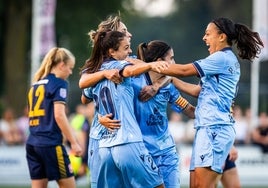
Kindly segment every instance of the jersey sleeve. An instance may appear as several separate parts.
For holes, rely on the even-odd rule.
[[[93,98],[92,87],[89,87],[82,90],[83,97],[84,96],[89,100],[93,100]]]
[[[217,53],[212,54],[206,58],[204,59],[198,60],[193,63],[194,66],[198,72],[200,77],[202,77],[210,75],[220,74],[224,69],[225,63],[224,56],[220,53],[225,53],[221,51],[215,52]]]
[[[59,81],[56,85],[55,89],[55,93],[53,99],[54,102],[58,101],[61,102],[65,103],[67,102],[68,92],[68,84],[67,82],[63,80],[59,80]]]

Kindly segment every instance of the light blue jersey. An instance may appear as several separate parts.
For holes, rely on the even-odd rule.
[[[121,188],[130,187],[156,187],[163,183],[163,180],[156,165],[144,144],[142,138],[142,134],[134,114],[133,99],[134,101],[134,92],[131,83],[131,78],[123,78],[123,82],[120,84],[116,84],[111,81],[106,79],[101,81],[93,87],[92,91],[97,113],[104,115],[112,113],[114,119],[121,119],[121,127],[118,129],[112,132],[105,128],[105,131],[102,135],[99,141],[99,151],[100,161],[99,172],[97,176],[97,187],[123,187]],[[100,70],[107,69],[117,69],[121,72],[129,63],[122,61],[111,60],[103,63]]]
[[[191,171],[198,167],[209,167],[218,173],[222,173],[224,164],[230,150],[233,145],[235,138],[235,132],[233,127],[234,121],[230,113],[231,106],[232,102],[235,97],[237,89],[237,85],[240,75],[240,65],[235,55],[230,48],[226,48],[221,51],[216,52],[212,54],[205,59],[194,62],[193,64],[197,70],[201,78],[202,88],[198,98],[198,103],[195,112],[195,124],[196,132],[193,146],[190,169]]]
[[[193,64],[197,70],[201,78],[202,88],[198,98],[198,101],[195,112],[195,128],[204,126],[217,125],[221,124],[224,125],[231,125],[235,122],[230,114],[230,110],[232,103],[232,101],[235,97],[237,89],[237,85],[240,77],[240,65],[237,58],[230,48],[226,48],[221,51],[216,52],[212,54],[206,58],[195,62]]]
[[[175,142],[170,133],[168,128],[168,124],[167,109],[168,103],[174,103],[179,98],[180,94],[178,90],[171,83],[161,88],[156,95],[147,102],[143,102],[138,99],[138,96],[142,88],[146,86],[151,84],[151,83],[148,73],[143,74],[132,78],[133,80],[133,87],[135,92],[134,105],[136,118],[139,123],[140,127],[143,137],[144,142],[149,151],[152,156],[160,155],[164,153],[175,146]]]
[[[105,127],[103,126],[99,123],[96,110],[91,124],[89,137],[88,154],[88,165],[90,172],[90,184],[91,188],[97,188],[97,182],[99,173],[100,165],[99,146],[99,138],[100,140],[102,134],[105,130]],[[94,100],[93,99],[92,87],[88,87],[88,88],[83,89],[83,95],[90,101]]]
[[[105,127],[100,124],[97,118],[97,114],[95,110],[94,118],[93,118],[90,130],[90,138],[97,139],[98,141],[101,137],[101,136],[105,130]],[[83,91],[83,95],[89,100],[93,100],[93,98],[92,87],[88,87],[90,88],[85,88]]]
[[[105,127],[105,131],[102,135],[99,144],[100,147],[108,147],[134,142],[142,142],[142,135],[139,126],[135,117],[133,105],[134,92],[131,83],[131,78],[123,78],[123,82],[120,84],[116,84],[111,81],[106,79],[101,81],[96,85],[92,88],[93,96],[94,100],[96,104],[96,110],[98,114],[105,115],[111,113],[113,114],[113,119],[121,119],[121,127],[117,130],[112,132],[108,131]],[[122,70],[126,66],[130,64],[125,61],[119,61],[113,60],[111,61],[107,61],[103,63],[101,69],[115,69]]]
[[[166,188],[180,188],[179,157],[176,151],[176,146],[173,138],[169,131],[168,126],[167,107],[169,102],[170,103],[175,106],[177,111],[180,112],[183,110],[180,107],[175,105],[175,103],[180,96],[179,91],[171,83],[161,88],[155,96],[148,101],[142,102],[137,98],[142,88],[148,85],[152,84],[148,73],[147,73],[134,77],[132,82],[135,93],[135,98],[134,102],[135,114],[140,126],[142,133],[144,142],[147,149],[148,149],[160,171],[160,173],[163,177],[164,183]]]

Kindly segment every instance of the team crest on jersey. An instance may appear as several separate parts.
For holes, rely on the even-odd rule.
[[[60,88],[60,95],[62,98],[66,98],[67,96],[67,92],[66,88]]]

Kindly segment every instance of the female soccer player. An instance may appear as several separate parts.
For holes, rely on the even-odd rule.
[[[46,188],[49,180],[56,180],[60,188],[75,188],[75,181],[69,158],[65,148],[63,145],[63,134],[70,143],[72,152],[77,156],[82,155],[82,150],[73,133],[67,119],[65,105],[66,105],[68,84],[66,80],[72,72],[75,64],[75,59],[72,53],[68,50],[64,48],[52,48],[45,56],[41,65],[34,77],[33,82],[28,94],[29,124],[30,133],[26,145],[26,155],[30,174],[32,181],[32,188]]]
[[[171,64],[168,69],[165,69],[162,73],[173,76],[181,77],[190,76],[200,76],[201,80],[201,85],[194,86],[191,83],[188,90],[198,96],[198,102],[195,113],[195,125],[196,133],[194,141],[190,168],[191,172],[190,187],[206,188],[210,188],[214,187],[222,172],[225,161],[230,150],[234,143],[235,135],[233,126],[234,122],[230,113],[230,109],[237,90],[237,85],[240,75],[240,67],[239,62],[231,47],[235,43],[238,50],[238,56],[243,59],[253,60],[260,51],[263,44],[258,34],[242,24],[232,22],[229,18],[218,18],[208,23],[203,39],[209,48],[208,50],[210,54],[207,58],[195,61],[188,64]],[[184,91],[181,87],[179,90]]]
[[[119,69],[102,70],[92,73],[88,73],[87,68],[82,66],[82,72],[81,77],[79,81],[79,86],[84,89],[83,94],[81,98],[82,103],[86,103],[91,101],[90,96],[91,90],[90,86],[93,86],[100,81],[105,78],[110,80],[116,83],[122,82],[122,78],[119,74]],[[89,158],[88,165],[90,169],[90,183],[92,188],[96,188],[97,176],[99,167],[98,142],[101,136],[101,132],[97,127],[99,121],[94,118],[91,128],[90,133],[90,138],[88,151],[89,153]],[[122,21],[120,15],[111,15],[105,20],[100,23],[96,31],[92,30],[88,33],[90,37],[91,42],[94,46],[95,37],[98,32],[113,31],[119,31],[125,34],[131,41],[132,35],[128,30],[126,26]],[[163,77],[159,80],[151,85],[148,85],[143,88],[140,93],[140,99],[143,101],[147,101],[156,94],[161,86],[169,80]],[[119,120],[111,120],[107,118],[107,121],[103,121],[103,124],[107,125],[107,128],[119,128],[120,124]],[[109,114],[105,116],[110,118]]]
[[[168,129],[168,119],[167,112],[168,104],[171,104],[175,108],[177,112],[182,112],[191,118],[194,118],[194,112],[195,108],[185,99],[181,96],[180,92],[176,89],[172,83],[168,83],[159,89],[158,93],[148,101],[144,102],[139,99],[139,94],[143,87],[147,85],[151,85],[165,75],[150,71],[149,72],[133,77],[132,84],[135,92],[134,103],[135,114],[140,127],[145,145],[152,156],[163,177],[164,183],[166,188],[176,188],[180,187],[179,158],[174,140]],[[154,40],[147,43],[141,43],[138,47],[137,54],[137,58],[142,60],[145,62],[159,61],[163,60],[171,64],[175,63],[174,58],[174,53],[172,47],[167,44],[166,42],[158,40]]]
[[[150,70],[157,71],[166,68],[167,64],[162,62],[150,63],[142,63],[131,66],[128,62],[123,61],[131,52],[129,39],[122,33],[117,31],[100,32],[97,36],[90,59],[86,62],[87,70],[91,73],[101,70],[118,69],[123,78],[121,83],[117,84],[107,79],[102,80],[92,87],[92,91],[97,113],[104,115],[110,113],[114,115],[114,119],[120,119],[122,126],[118,129],[111,131],[105,128],[102,133],[99,143],[99,154],[101,160],[97,186],[100,187],[163,187],[163,181],[154,162],[145,147],[142,139],[142,135],[134,114],[133,99],[134,94],[130,76],[138,75]]]

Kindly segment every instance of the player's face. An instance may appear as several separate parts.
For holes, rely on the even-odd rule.
[[[120,24],[117,31],[124,33],[129,39],[130,41],[132,37],[132,35],[127,29],[127,28],[123,22],[120,22]]]
[[[73,60],[70,60],[66,62],[67,63],[62,62],[63,64],[61,70],[61,77],[62,79],[66,79],[72,74],[72,70],[73,70],[75,64]]]
[[[170,49],[167,53],[164,59],[162,59],[166,61],[170,64],[175,64],[174,56],[174,52],[173,49]]]
[[[130,53],[131,55],[132,51],[130,47],[130,41],[128,37],[124,37],[124,38],[125,39],[121,40],[118,50],[114,51],[113,49],[111,53],[111,54],[114,59],[118,60],[122,60],[126,59],[129,55]]]
[[[222,49],[223,48],[223,44],[225,44],[225,40],[224,42],[226,36],[224,37],[225,34],[223,33],[219,33],[219,29],[217,27],[214,23],[209,23],[206,29],[205,34],[203,38],[203,39],[208,47],[209,47],[208,50],[210,54],[212,54]]]

